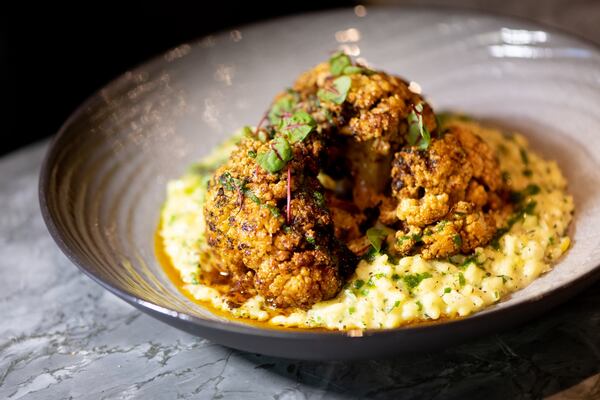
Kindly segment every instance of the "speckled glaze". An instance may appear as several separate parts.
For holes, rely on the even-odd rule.
[[[272,355],[308,359],[367,358],[446,347],[471,337],[498,331],[546,311],[596,279],[600,254],[600,61],[600,52],[589,44],[527,22],[470,13],[411,9],[371,9],[364,18],[349,10],[293,17],[205,38],[197,43],[185,44],[119,78],[87,101],[64,125],[47,154],[40,180],[40,197],[43,216],[54,239],[69,258],[98,283],[140,309],[168,323],[226,346]],[[154,256],[153,239],[167,181],[181,175],[187,166],[241,125],[256,122],[276,92],[290,84],[294,77],[341,46],[375,66],[407,77],[419,84],[434,107],[465,112],[505,128],[521,130],[541,154],[558,161],[569,180],[576,203],[572,248],[554,270],[505,301],[464,320],[427,326],[365,332],[361,337],[351,337],[342,332],[312,332],[267,330],[223,320],[187,300],[167,278]]]

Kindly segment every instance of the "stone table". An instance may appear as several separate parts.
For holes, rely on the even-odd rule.
[[[22,399],[186,398],[301,399],[340,398],[480,398],[493,399],[538,398],[554,394],[558,398],[600,398],[600,283],[541,318],[513,330],[440,352],[382,360],[347,362],[303,362],[273,358],[231,350],[179,331],[137,311],[84,276],[61,253],[49,235],[42,220],[37,201],[37,177],[47,143],[40,143],[0,159],[0,339],[0,399]]]

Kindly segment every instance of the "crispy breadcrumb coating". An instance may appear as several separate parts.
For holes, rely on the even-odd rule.
[[[497,159],[490,148],[475,134],[463,126],[450,126],[442,137],[433,139],[427,150],[421,150],[413,147],[404,149],[395,155],[392,171],[392,188],[394,196],[398,199],[397,217],[405,225],[404,229],[398,231],[396,237],[395,250],[402,255],[420,252],[424,258],[442,258],[459,252],[467,253],[490,241],[497,229],[501,227],[512,209],[507,199],[508,189],[502,179]]]
[[[290,222],[286,221],[287,176],[283,173],[273,174],[261,169],[253,155],[269,149],[269,143],[263,143],[257,139],[245,139],[232,154],[227,163],[217,170],[210,182],[205,207],[205,215],[207,226],[207,242],[218,254],[221,275],[228,275],[231,282],[241,282],[232,286],[229,296],[231,305],[238,305],[253,294],[259,294],[276,307],[308,307],[316,302],[331,298],[339,291],[344,277],[353,266],[352,255],[346,246],[335,239],[333,221],[330,212],[315,193],[323,193],[323,188],[316,178],[315,166],[311,160],[317,142],[299,143],[293,147],[294,158],[289,164],[292,178],[291,185]]]
[[[227,286],[229,303],[235,307],[256,294],[264,296],[272,306],[309,308],[314,303],[334,297],[356,265],[357,257],[365,254],[372,248],[365,231],[376,225],[386,228],[385,250],[395,255],[419,254],[426,259],[447,257],[457,253],[468,253],[491,240],[511,212],[507,188],[501,177],[498,162],[490,149],[479,137],[464,126],[450,124],[443,133],[429,104],[401,78],[354,64],[338,53],[335,68],[332,61],[320,64],[300,76],[292,88],[278,95],[257,128],[249,130],[227,162],[216,171],[210,180],[205,208],[206,232],[212,263],[201,266],[208,284]],[[290,154],[281,155],[274,146],[277,140],[284,140]],[[271,164],[264,164],[259,157],[273,150]],[[291,136],[290,129],[299,129],[297,138]],[[302,113],[304,122],[294,119]],[[423,140],[417,144],[415,134]]]

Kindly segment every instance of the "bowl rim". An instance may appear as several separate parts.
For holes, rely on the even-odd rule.
[[[131,68],[110,80],[86,98],[69,116],[50,140],[40,168],[38,184],[38,200],[43,220],[51,236],[65,256],[82,272],[105,289],[141,310],[150,312],[153,317],[156,312],[163,317],[181,320],[205,328],[262,337],[294,339],[321,339],[347,337],[352,330],[317,330],[290,328],[263,328],[235,320],[218,320],[206,319],[164,307],[113,286],[108,282],[97,276],[86,266],[86,262],[65,242],[64,237],[54,220],[48,203],[50,174],[57,154],[57,144],[74,134],[68,130],[98,99],[106,88],[115,88],[122,84],[127,75],[161,62],[166,54],[175,49],[171,48],[139,63]],[[393,328],[375,329],[363,329],[360,336],[352,336],[352,340],[402,334],[419,334],[446,327],[460,328],[480,321],[493,320],[512,313],[526,306],[534,306],[553,299],[566,299],[575,295],[578,291],[590,285],[600,278],[600,263],[584,274],[562,285],[511,305],[492,309],[485,308],[466,317],[430,323],[410,325]],[[467,7],[455,7],[448,5],[412,5],[368,6],[372,10],[406,10],[421,12],[428,12],[444,10],[457,15],[507,19],[517,23],[533,25],[547,32],[558,34],[578,41],[591,48],[600,55],[600,44],[581,36],[530,18],[480,10]],[[349,6],[289,15],[255,22],[234,27],[240,29],[256,27],[268,22],[280,22],[294,18],[307,18],[312,15],[350,11]],[[220,36],[230,30],[221,30],[178,45],[175,48],[184,45],[196,46],[209,36]]]

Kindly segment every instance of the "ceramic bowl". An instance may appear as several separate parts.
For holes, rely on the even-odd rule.
[[[122,75],[88,99],[65,123],[51,145],[40,175],[40,205],[50,232],[64,253],[88,276],[135,307],[175,327],[234,348],[277,356],[307,359],[372,358],[407,352],[429,351],[511,327],[552,308],[598,278],[600,255],[600,50],[589,43],[530,22],[470,12],[413,8],[368,8],[362,17],[350,9],[296,16],[219,33],[190,44],[184,44]],[[460,111],[524,133],[538,152],[558,161],[569,181],[569,188],[576,201],[572,247],[553,270],[504,301],[462,320],[427,325],[365,332],[359,337],[337,332],[265,329],[224,319],[189,301],[169,280],[155,257],[154,238],[167,181],[179,177],[187,167],[241,126],[256,123],[276,93],[291,84],[296,75],[324,59],[339,47],[374,66],[417,82],[435,108]]]

